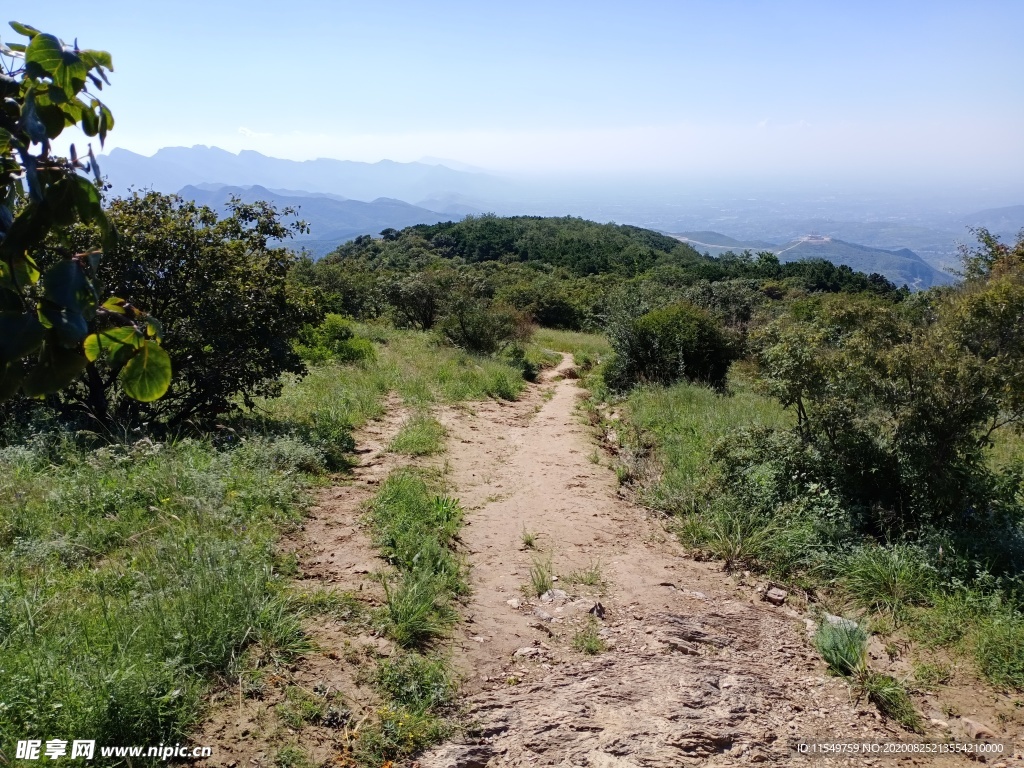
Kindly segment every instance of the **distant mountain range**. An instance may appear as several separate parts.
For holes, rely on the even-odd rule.
[[[973,243],[970,227],[984,227],[1008,241],[1024,226],[1024,205],[988,209],[967,215],[951,210],[917,214],[862,205],[837,206],[813,199],[802,202],[700,199],[673,200],[670,189],[662,195],[630,193],[617,187],[506,179],[454,161],[430,157],[411,163],[385,161],[367,163],[329,159],[294,161],[269,157],[254,151],[233,152],[203,146],[162,148],[149,158],[120,148],[100,157],[100,168],[118,195],[131,188],[181,194],[219,208],[233,192],[251,201],[254,190],[277,205],[297,206],[314,231],[296,243],[319,255],[354,236],[421,223],[431,223],[491,211],[504,215],[577,216],[598,221],[616,221],[668,232],[682,232],[698,249],[715,255],[728,250],[777,250],[787,259],[818,256],[856,268],[879,272],[899,282],[922,287],[951,281],[945,270],[958,264],[957,243]],[[797,235],[817,231],[829,239],[814,241]],[[717,231],[723,227],[734,233],[731,238]]]
[[[897,285],[906,285],[918,289],[954,282],[954,276],[934,268],[909,249],[887,250],[846,242],[829,236],[811,235],[798,238],[783,244],[775,244],[761,240],[741,241],[713,231],[696,231],[672,234],[678,239],[691,245],[699,251],[716,257],[728,252],[738,253],[747,250],[754,252],[769,251],[778,255],[781,261],[786,262],[812,258],[822,258],[837,264],[845,264],[857,271],[882,274]]]
[[[377,235],[386,228],[400,229],[416,224],[428,224],[463,218],[463,216],[434,211],[391,198],[378,198],[370,202],[346,199],[335,195],[288,190],[273,190],[257,185],[245,187],[206,184],[185,186],[177,193],[182,197],[221,211],[233,196],[245,202],[268,201],[280,209],[287,207],[298,208],[297,218],[306,221],[310,228],[309,234],[298,236],[288,242],[295,248],[303,248],[316,257],[326,254],[342,243],[361,235]]]
[[[162,148],[149,158],[123,149],[115,149],[99,159],[100,168],[111,184],[115,194],[123,194],[131,187],[171,193],[190,185],[213,184],[242,187],[257,185],[270,189],[304,190],[308,193],[328,193],[359,200],[372,200],[383,197],[411,200],[444,200],[466,196],[482,200],[489,200],[507,184],[503,179],[485,174],[454,170],[445,166],[420,163],[400,163],[387,160],[371,163],[325,159],[294,161],[269,157],[254,151],[243,151],[236,154],[214,147],[194,146]]]

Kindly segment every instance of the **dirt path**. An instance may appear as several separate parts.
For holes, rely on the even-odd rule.
[[[462,536],[471,566],[472,596],[454,656],[464,672],[470,730],[461,742],[442,746],[420,759],[424,767],[563,764],[617,768],[632,766],[727,765],[764,762],[787,765],[797,760],[790,746],[797,738],[869,741],[914,741],[915,737],[882,720],[870,703],[852,701],[846,683],[830,677],[808,643],[804,614],[760,601],[752,588],[736,586],[717,566],[686,560],[657,519],[623,499],[606,457],[595,454],[592,440],[575,407],[582,390],[568,377],[569,357],[518,403],[488,402],[441,412],[449,434],[449,477],[469,514]],[[533,564],[550,556],[564,594],[545,601],[523,593]],[[592,657],[572,649],[573,636],[590,622],[610,648]],[[601,593],[566,576],[598,565],[606,585]],[[536,533],[540,553],[523,546],[523,531]],[[604,612],[600,621],[587,613],[597,600]],[[942,759],[943,766],[962,763],[956,757]]]

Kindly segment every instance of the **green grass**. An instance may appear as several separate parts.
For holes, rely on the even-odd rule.
[[[906,729],[913,732],[922,732],[922,725],[920,716],[917,712],[904,686],[901,682],[890,676],[872,672],[868,672],[858,680],[855,687],[866,696],[878,709],[882,714],[896,721]]]
[[[506,361],[474,355],[438,343],[435,337],[428,333],[356,325],[356,336],[368,336],[379,342],[375,357],[353,364],[328,364],[312,366],[304,380],[288,382],[280,398],[259,402],[260,419],[270,425],[285,424],[312,425],[315,420],[357,428],[384,413],[386,396],[392,391],[407,405],[423,408],[436,403],[447,403],[494,398],[515,400],[526,386],[520,370]]]
[[[236,675],[249,648],[262,659],[289,658],[309,647],[275,566],[274,545],[280,529],[297,523],[306,482],[301,470],[319,467],[322,458],[314,448],[289,438],[241,440],[234,447],[218,448],[206,441],[183,441],[173,445],[142,443],[85,451],[67,442],[54,452],[26,447],[0,450],[0,587],[0,745],[36,733],[80,734],[104,743],[157,743],[183,739],[198,717],[211,677]]]
[[[448,661],[438,652],[423,653],[447,634],[459,617],[451,604],[456,597],[468,593],[464,563],[453,548],[464,514],[457,500],[440,494],[440,478],[434,473],[401,468],[390,474],[368,506],[367,515],[376,546],[395,569],[394,575],[382,577],[387,601],[377,614],[382,629],[400,648],[397,654],[378,663],[373,682],[383,702],[374,721],[360,731],[355,753],[362,763],[378,765],[408,757],[448,737],[455,730],[453,706],[456,687]]]
[[[538,535],[534,532],[528,531],[524,526],[521,536],[521,540],[522,544],[525,549],[533,550],[537,549],[538,545],[537,538],[538,540]]]
[[[717,440],[736,428],[756,426],[789,426],[793,418],[775,402],[755,393],[742,381],[734,381],[729,383],[734,394],[724,396],[707,387],[686,383],[667,387],[641,387],[632,391],[626,401],[624,410],[625,442],[638,466],[627,468],[628,475],[638,479],[641,497],[649,505],[672,512],[683,512],[692,510],[709,451]]]
[[[527,588],[527,592],[532,596],[539,597],[554,587],[551,557],[535,557],[531,565],[529,572],[530,582]]]
[[[931,590],[934,579],[934,570],[927,565],[921,552],[914,548],[906,546],[863,546],[856,549],[846,558],[840,569],[840,584],[854,599],[857,604],[866,609],[901,614],[909,606],[925,602]]]
[[[451,598],[466,593],[469,589],[464,577],[465,565],[453,548],[455,537],[461,525],[463,512],[456,500],[438,494],[438,480],[432,474],[401,468],[389,475],[369,505],[367,515],[376,545],[387,560],[395,567],[397,584],[390,584],[391,577],[384,577],[387,600],[380,617],[386,632],[402,647],[421,647],[446,634],[457,617],[450,605]]]
[[[840,676],[848,676],[861,673],[866,669],[867,659],[867,635],[861,627],[852,622],[833,624],[824,620],[820,625],[814,637],[814,644],[832,672]]]
[[[814,637],[814,644],[834,674],[849,678],[852,689],[871,700],[882,714],[896,721],[908,730],[916,732],[921,731],[921,720],[903,684],[890,676],[871,671],[868,666],[867,634],[860,626],[850,621],[838,624],[822,621]]]
[[[444,451],[444,443],[447,433],[444,427],[434,418],[428,414],[420,413],[409,418],[402,426],[388,446],[388,450],[394,453],[411,456],[423,456],[436,454]]]
[[[541,347],[559,352],[568,353],[575,355],[585,355],[592,359],[602,359],[611,354],[611,346],[606,337],[602,335],[542,328],[537,330],[533,337],[533,343]]]
[[[608,648],[599,633],[599,626],[597,621],[592,618],[586,625],[575,633],[572,639],[572,648],[577,651],[589,655],[595,655],[601,653]]]
[[[569,573],[564,577],[566,582],[571,584],[587,586],[602,592],[606,589],[607,585],[603,573],[600,562],[595,560],[586,567]]]

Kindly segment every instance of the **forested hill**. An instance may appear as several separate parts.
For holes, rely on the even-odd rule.
[[[359,236],[318,261],[306,260],[298,265],[294,278],[318,292],[327,310],[359,319],[389,316],[415,327],[428,328],[455,296],[496,302],[514,308],[541,325],[557,328],[597,329],[618,305],[653,308],[685,300],[710,310],[729,325],[744,326],[758,307],[822,292],[873,293],[898,302],[908,293],[878,274],[867,275],[820,259],[783,263],[772,253],[708,257],[672,237],[638,227],[596,223],[577,218],[501,217],[486,215],[454,222],[384,230],[379,238]]]
[[[576,277],[608,275],[633,278],[645,275],[671,284],[690,284],[700,281],[713,282],[734,279],[787,280],[810,291],[851,291],[894,292],[898,287],[879,274],[868,275],[818,258],[782,264],[773,254],[728,254],[717,258],[704,255],[688,244],[661,233],[629,225],[601,224],[574,217],[502,217],[486,215],[465,217],[462,221],[384,230],[381,239],[361,237],[342,245],[326,258],[331,262],[356,259],[384,269],[413,270],[441,260],[470,265],[487,262],[519,263],[539,269],[559,270]]]
[[[693,265],[705,260],[695,249],[673,238],[654,231],[626,225],[601,224],[574,217],[551,218],[537,217],[501,217],[489,216],[466,217],[463,221],[409,228],[445,256],[461,258],[467,262],[496,261],[538,262],[567,269],[578,276],[610,272],[633,275],[646,271],[659,264]]]

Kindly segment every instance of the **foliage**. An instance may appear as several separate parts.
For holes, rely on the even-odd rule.
[[[311,363],[324,363],[332,360],[341,363],[352,363],[372,359],[375,353],[372,342],[368,339],[357,337],[354,332],[353,324],[340,315],[329,313],[323,318],[323,322],[318,326],[307,325],[300,330],[296,350],[303,359]]]
[[[440,325],[440,331],[445,339],[456,346],[478,354],[495,354],[512,342],[526,342],[533,332],[528,317],[509,306],[461,295],[452,303],[449,312]]]
[[[119,249],[104,260],[103,275],[107,285],[145,303],[161,316],[164,326],[164,345],[178,363],[171,387],[160,402],[144,406],[125,400],[110,366],[100,363],[90,367],[84,380],[64,398],[66,406],[84,408],[102,424],[142,421],[160,422],[177,431],[188,422],[203,424],[244,404],[250,408],[257,397],[273,397],[281,391],[281,373],[302,373],[306,369],[291,343],[305,326],[321,318],[307,295],[288,286],[288,275],[297,257],[270,243],[286,238],[303,224],[286,225],[280,219],[293,211],[277,212],[270,204],[231,202],[227,216],[220,217],[212,210],[172,195],[150,192],[112,201],[108,214],[120,232]]]
[[[89,363],[103,357],[127,396],[145,402],[156,400],[166,391],[171,375],[170,358],[161,346],[161,326],[153,317],[119,297],[101,298],[98,270],[101,256],[117,247],[116,230],[103,211],[98,186],[77,171],[91,171],[99,181],[99,170],[90,145],[87,162],[79,159],[73,144],[70,160],[51,155],[51,143],[69,126],[79,126],[86,135],[104,140],[114,121],[111,112],[87,87],[101,90],[113,66],[108,52],[69,47],[52,35],[12,21],[11,26],[29,42],[0,45],[0,95],[4,99],[0,114],[0,401],[22,394],[35,397],[57,392],[75,380]],[[78,221],[95,227],[102,249],[93,242],[78,251],[68,237],[68,229]]]
[[[716,387],[723,387],[728,368],[735,356],[734,346],[718,324],[704,311],[685,301],[635,317],[618,315],[609,325],[608,332],[615,355],[606,373],[607,383],[618,389],[627,389],[637,383],[669,384],[682,379],[706,383]]]
[[[927,304],[904,310],[866,298],[838,300],[827,298],[801,304],[753,336],[768,391],[796,412],[800,434],[828,457],[834,470],[825,476],[852,503],[867,511],[866,523],[877,535],[898,535],[926,524],[994,520],[1007,508],[993,496],[996,483],[983,457],[994,431],[1024,419],[1024,332],[1018,320],[1024,316],[1024,281],[1015,273],[933,296]]]

